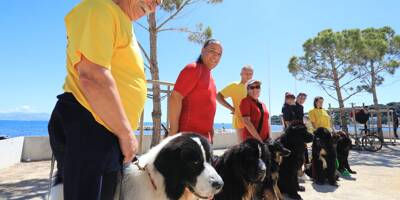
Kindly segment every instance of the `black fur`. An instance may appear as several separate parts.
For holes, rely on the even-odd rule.
[[[199,145],[194,140],[190,139],[194,137],[200,138],[202,145],[206,155],[206,162],[210,163],[211,157],[211,153],[210,146],[206,139],[195,134],[183,134],[183,137],[177,137],[166,145],[158,154],[154,162],[156,169],[162,174],[165,179],[165,188],[167,196],[172,200],[176,200],[181,197],[186,187],[191,187],[195,185],[197,177],[202,172],[204,168],[203,164],[204,160],[202,151]]]
[[[220,157],[215,159],[214,167],[224,181],[224,185],[221,192],[215,195],[215,200],[241,200],[249,192],[255,192],[255,186],[264,180],[265,176],[269,175],[270,158],[270,154],[267,146],[254,139],[249,139],[244,142],[229,149]],[[254,191],[248,191],[249,187],[254,187]],[[261,157],[259,157],[259,146],[262,152]],[[254,193],[249,195],[254,197]]]
[[[336,178],[336,169],[335,165],[336,159],[336,152],[334,146],[333,139],[330,132],[325,128],[319,128],[314,131],[314,138],[312,148],[312,177],[317,184],[324,184],[327,179],[330,185],[337,185]],[[320,159],[320,152],[324,149],[327,153],[324,157],[327,163],[327,168],[323,170],[323,164]]]
[[[297,192],[300,187],[298,182],[297,173],[301,168],[304,162],[304,155],[305,147],[304,143],[312,142],[313,138],[313,135],[307,131],[307,129],[305,125],[301,123],[295,123],[290,125],[280,139],[285,148],[289,149],[291,152],[290,156],[283,158],[282,163],[280,167],[279,174],[279,179],[278,184],[279,188],[282,193],[286,193],[290,198],[295,199],[301,199],[301,197]]]
[[[352,147],[352,143],[351,140],[346,133],[342,132],[337,132],[339,133],[335,133],[333,137],[334,138],[334,142],[336,145],[336,149],[337,157],[339,164],[338,171],[342,173],[342,172],[346,170],[350,173],[355,174],[356,172],[352,170],[351,169],[349,165],[348,160],[349,153]]]
[[[255,200],[279,199],[280,197],[280,192],[278,191],[274,191],[274,187],[277,188],[278,180],[279,176],[277,177],[273,177],[273,174],[279,174],[279,167],[281,163],[279,161],[284,157],[286,157],[290,155],[291,151],[288,149],[284,147],[282,143],[278,141],[275,141],[268,144],[268,148],[270,152],[271,156],[271,160],[270,175],[265,178],[262,184],[261,183],[257,189],[257,196]],[[272,198],[267,195],[272,194],[273,196]],[[279,194],[276,193],[279,192]]]

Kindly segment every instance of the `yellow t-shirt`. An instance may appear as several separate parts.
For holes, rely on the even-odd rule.
[[[103,125],[109,130],[112,131],[93,111],[83,94],[79,85],[78,74],[75,66],[80,60],[82,55],[92,62],[102,66],[110,70],[115,80],[121,99],[123,107],[131,124],[133,130],[137,129],[139,118],[143,109],[147,92],[143,61],[137,41],[133,33],[132,23],[128,16],[111,0],[83,0],[66,15],[65,19],[67,38],[67,76],[63,87],[65,92],[71,92],[81,105],[91,112],[97,122]]]
[[[322,127],[331,130],[331,119],[328,113],[323,109],[319,109],[315,108],[311,110],[310,110],[308,114],[309,116],[310,121],[316,125],[316,128]]]
[[[241,100],[247,96],[247,92],[245,86],[245,84],[239,83],[231,83],[220,91],[220,92],[224,97],[225,98],[231,98],[235,109],[235,112],[232,119],[232,124],[233,128],[244,128],[244,125],[241,118],[240,110],[240,106]]]

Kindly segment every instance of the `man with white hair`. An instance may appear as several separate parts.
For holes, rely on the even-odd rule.
[[[246,83],[252,79],[254,70],[251,65],[245,65],[241,70],[240,77],[241,75],[241,81],[232,83],[228,85],[219,92],[217,96],[217,101],[222,105],[231,111],[232,117],[232,126],[235,130],[237,134],[238,142],[241,142],[241,135],[243,131],[244,126],[239,108],[241,100],[247,96]],[[227,98],[231,98],[233,104],[232,105],[225,100]]]

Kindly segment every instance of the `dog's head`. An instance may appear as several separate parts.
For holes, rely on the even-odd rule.
[[[225,162],[232,170],[234,176],[249,183],[257,183],[263,181],[266,176],[269,172],[270,161],[271,157],[267,145],[264,144],[254,139],[247,139],[247,140],[238,145],[235,146],[226,152],[224,156]]]
[[[304,146],[304,143],[308,143],[313,141],[313,136],[312,134],[308,132],[307,127],[302,123],[294,123],[296,124],[292,124],[286,129],[285,134],[283,134],[280,140],[286,147],[290,146],[294,146],[299,147]]]
[[[268,148],[271,154],[271,160],[273,160],[279,164],[280,164],[280,161],[281,157],[286,157],[290,155],[291,151],[283,146],[283,144],[279,141],[275,141],[268,144]]]
[[[162,148],[157,155],[154,161],[154,167],[161,173],[164,178],[166,194],[171,199],[178,199],[183,193],[185,189],[189,189],[194,195],[201,199],[209,199],[213,197],[213,195],[220,191],[223,186],[223,182],[221,177],[217,173],[210,163],[211,157],[211,150],[208,141],[204,138],[195,134],[186,133],[178,136],[173,136],[174,138],[169,141]]]
[[[346,132],[342,131],[336,131],[332,136],[333,142],[336,147],[337,145],[338,151],[348,151],[350,150],[352,146],[352,142],[349,136]]]
[[[331,135],[331,134],[328,129],[320,127],[314,131],[314,138],[313,145],[317,146],[321,148],[325,149],[329,148],[333,146],[333,139]]]

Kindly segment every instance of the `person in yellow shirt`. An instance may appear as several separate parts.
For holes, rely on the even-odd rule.
[[[308,114],[310,121],[314,130],[321,127],[328,129],[329,131],[333,131],[332,125],[331,123],[331,119],[329,115],[325,109],[323,109],[323,104],[324,100],[323,97],[315,97],[314,102],[314,109],[310,110]]]
[[[241,143],[241,137],[243,130],[244,126],[239,108],[241,100],[247,96],[246,83],[252,79],[254,70],[251,65],[247,65],[242,67],[240,75],[242,80],[238,83],[232,83],[227,86],[220,91],[217,96],[217,101],[222,105],[231,111],[233,115],[232,120],[232,125],[236,132],[237,136],[237,141]],[[225,100],[227,98],[231,98],[233,105],[232,105]]]
[[[133,32],[132,22],[154,11],[162,0],[83,0],[65,16],[65,22],[67,39],[66,56],[66,64],[67,74],[64,85],[64,93],[58,96],[58,100],[53,110],[48,126],[49,136],[51,147],[57,161],[57,182],[62,180],[64,199],[113,199],[118,172],[122,169],[122,164],[131,162],[136,154],[137,142],[133,131],[137,129],[138,120],[143,110],[147,92],[143,61],[137,41]]]

